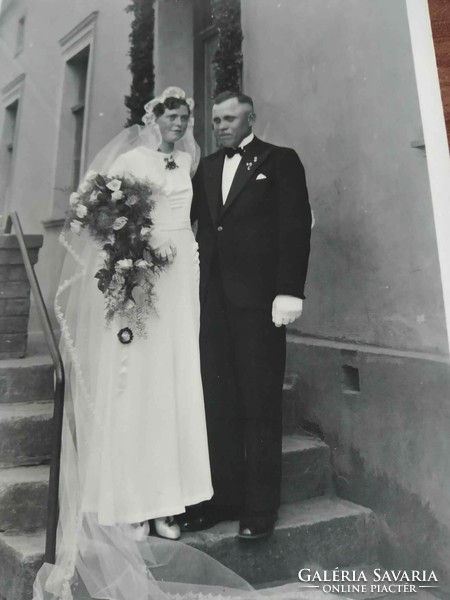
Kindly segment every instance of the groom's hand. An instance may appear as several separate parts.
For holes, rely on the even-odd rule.
[[[153,248],[155,255],[159,258],[168,262],[169,264],[173,262],[176,256],[177,252],[176,247],[170,238],[156,248]]]
[[[273,302],[272,309],[272,320],[276,327],[280,327],[283,325],[287,325],[292,323],[301,316],[303,307],[303,300],[294,296],[282,295],[278,295]]]

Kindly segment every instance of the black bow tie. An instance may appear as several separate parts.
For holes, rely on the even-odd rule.
[[[237,147],[239,148],[225,148],[225,153],[228,158],[232,158],[233,157],[237,154],[243,156],[245,151],[244,148]]]

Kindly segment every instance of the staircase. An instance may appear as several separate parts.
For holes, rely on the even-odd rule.
[[[45,542],[45,529],[49,469],[48,465],[52,440],[52,428],[53,366],[49,357],[36,355],[21,359],[5,359],[0,362],[0,600],[30,600],[32,582],[42,559]]]
[[[330,450],[324,442],[297,429],[295,383],[286,383],[284,393],[284,419],[282,504],[275,532],[269,539],[250,542],[237,539],[237,523],[222,523],[207,531],[183,537],[183,541],[203,550],[225,564],[255,585],[277,581],[294,581],[301,566],[314,563],[328,569],[340,566],[376,563],[377,534],[373,516],[370,510],[338,498],[333,493],[330,456]],[[42,561],[44,551],[48,472],[48,462],[52,437],[51,425],[53,384],[53,370],[49,357],[33,355],[23,359],[0,359],[0,600],[30,600],[33,578]]]

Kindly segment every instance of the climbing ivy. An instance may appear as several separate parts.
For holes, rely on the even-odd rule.
[[[153,62],[154,40],[154,0],[132,0],[125,10],[135,16],[131,25],[129,56],[131,60],[129,66],[132,76],[132,80],[130,94],[125,97],[125,104],[129,111],[128,126],[141,122],[144,111],[144,105],[154,97],[154,67]]]
[[[212,0],[212,13],[214,25],[217,27],[218,39],[218,47],[213,59],[213,67],[216,80],[215,95],[227,90],[235,92],[239,91],[241,87],[242,63],[243,63],[242,50],[242,38],[240,0]]]

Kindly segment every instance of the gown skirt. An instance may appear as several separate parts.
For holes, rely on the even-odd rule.
[[[146,322],[147,338],[135,336],[130,344],[120,344],[116,333],[127,324],[114,321],[110,327],[104,327],[96,343],[97,349],[89,382],[96,413],[96,422],[86,459],[87,466],[82,511],[97,513],[99,524],[133,523],[185,512],[185,507],[211,498],[213,493],[211,482],[199,353],[199,270],[198,249],[189,220],[192,192],[189,170],[191,156],[178,151],[174,157],[180,168],[172,170],[165,169],[164,154],[140,147],[121,156],[109,171],[117,176],[129,174],[148,179],[154,191],[153,229],[161,239],[170,239],[177,251],[175,260],[159,275],[154,288],[154,309]],[[102,295],[95,288],[93,295],[100,311],[103,300]]]

